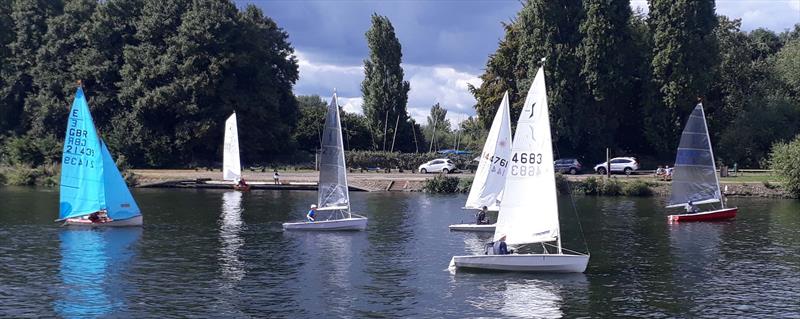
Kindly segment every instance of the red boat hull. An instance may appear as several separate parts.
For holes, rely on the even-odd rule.
[[[668,222],[684,222],[707,221],[715,221],[731,219],[735,217],[739,209],[735,207],[733,208],[728,208],[712,211],[690,214],[668,215]]]

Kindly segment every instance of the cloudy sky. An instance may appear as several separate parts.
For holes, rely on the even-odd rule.
[[[423,123],[431,105],[438,102],[448,109],[451,122],[456,123],[473,114],[474,99],[467,90],[467,83],[480,85],[479,77],[489,54],[494,51],[503,34],[501,23],[514,17],[522,5],[520,0],[391,0],[377,1],[331,0],[304,1],[300,0],[237,0],[237,5],[255,4],[287,31],[300,62],[300,78],[294,89],[297,95],[317,94],[327,99],[336,88],[346,111],[361,113],[360,83],[363,79],[363,59],[369,55],[364,34],[370,26],[370,17],[373,12],[390,17],[402,46],[405,77],[410,83],[408,110],[412,117]],[[743,29],[748,30],[763,27],[776,31],[782,31],[800,22],[800,0],[716,0],[717,12],[735,18],[742,18]],[[630,6],[647,11],[647,1],[633,0]]]

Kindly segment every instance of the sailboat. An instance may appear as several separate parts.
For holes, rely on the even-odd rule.
[[[544,249],[543,253],[527,254],[453,256],[450,266],[454,268],[468,268],[509,271],[544,272],[584,272],[587,266],[589,255],[562,248],[561,241],[551,135],[544,72],[542,66],[538,71],[526,98],[517,126],[513,141],[508,175],[506,179],[503,197],[494,235],[495,242],[506,236],[507,245],[516,246],[540,243]],[[555,253],[548,252],[546,243],[556,241]]]
[[[681,207],[686,205],[690,202],[697,205],[704,204],[720,203],[721,208],[709,211],[694,213],[668,215],[668,222],[707,221],[730,219],[736,216],[738,208],[726,208],[719,185],[716,169],[705,116],[702,103],[698,103],[690,115],[683,131],[677,151],[672,181],[672,188],[667,208]]]
[[[507,170],[511,153],[511,130],[508,92],[506,91],[494,119],[481,154],[480,160],[464,209],[479,210],[485,205],[489,211],[498,211],[505,183]],[[456,224],[448,226],[451,231],[476,231],[495,232],[495,224]]]
[[[79,87],[70,110],[62,155],[62,163],[60,183],[60,205],[59,218],[55,222],[62,222],[66,225],[93,226],[138,226],[142,224],[142,216],[139,208],[114,162],[105,143],[97,134],[82,87]]]
[[[322,133],[317,210],[319,215],[315,221],[293,222],[283,224],[284,230],[365,230],[367,223],[367,218],[351,212],[348,189],[341,126],[337,96],[335,92],[328,107],[324,128]]]
[[[248,191],[251,187],[246,184],[240,184],[241,178],[241,170],[237,121],[236,114],[235,112],[226,120],[225,127],[224,145],[223,156],[223,179],[235,182],[233,188],[237,190]]]

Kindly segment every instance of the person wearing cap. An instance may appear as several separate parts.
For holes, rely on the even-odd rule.
[[[500,238],[500,239],[494,242],[493,245],[493,253],[496,255],[504,255],[513,253],[513,250],[509,251],[505,242],[506,238],[506,234],[503,234]]]
[[[312,204],[310,207],[310,209],[306,216],[308,221],[310,222],[314,222],[315,220],[315,215],[317,207],[317,205],[316,204]]]
[[[487,206],[483,206],[481,210],[476,214],[476,224],[488,224],[488,220],[486,218]]]
[[[690,200],[688,202],[685,207],[686,213],[697,213],[699,210],[697,206]]]

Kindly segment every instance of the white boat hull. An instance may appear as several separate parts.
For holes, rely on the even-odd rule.
[[[461,256],[454,256],[451,261],[451,267],[503,271],[533,272],[554,273],[581,273],[585,271],[589,260],[589,255],[544,254],[511,254],[507,255],[483,255]]]
[[[482,232],[495,232],[495,224],[455,224],[449,226],[450,231],[461,231]]]
[[[141,226],[143,223],[143,217],[140,215],[131,218],[120,220],[113,220],[108,222],[98,223],[94,223],[87,219],[83,218],[71,218],[64,220],[64,226],[87,227],[122,227]]]
[[[322,231],[353,230],[365,230],[366,228],[368,219],[365,217],[353,214],[351,218],[328,220],[324,220],[312,222],[299,222],[283,223],[283,230],[299,230]]]

